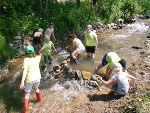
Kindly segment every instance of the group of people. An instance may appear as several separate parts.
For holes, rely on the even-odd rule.
[[[23,113],[28,113],[29,98],[32,87],[35,89],[37,102],[41,102],[42,98],[42,94],[39,88],[41,76],[39,66],[42,55],[43,55],[44,59],[44,66],[48,66],[49,63],[53,63],[51,61],[51,55],[52,47],[56,52],[56,50],[52,41],[50,41],[51,37],[53,37],[55,41],[56,39],[54,33],[54,25],[52,22],[43,34],[43,29],[39,29],[39,31],[35,32],[34,35],[33,42],[30,40],[27,41],[27,46],[25,49],[25,54],[28,56],[24,59],[23,68],[23,73],[21,82],[20,87],[20,89],[24,89],[25,94],[23,104]],[[104,55],[102,62],[97,68],[97,70],[108,64],[106,71],[106,77],[109,81],[105,81],[101,78],[100,77],[96,79],[98,83],[99,82],[100,82],[110,88],[117,93],[121,95],[123,95],[127,94],[130,87],[129,80],[134,82],[136,78],[128,74],[126,70],[126,62],[125,60],[120,58],[115,52],[109,52]],[[77,38],[76,34],[75,33],[69,34],[69,38],[72,42],[72,47],[71,56],[78,65],[79,65],[79,59],[82,54],[86,51],[88,57],[94,58],[94,54],[97,49],[98,43],[97,35],[96,34],[92,29],[92,25],[88,25],[86,29],[84,34],[85,38],[85,44],[83,44],[81,40]],[[42,44],[40,43],[43,42]]]
[[[41,75],[40,71],[39,66],[41,60],[42,54],[44,58],[44,66],[47,66],[50,62],[51,64],[51,53],[52,47],[56,52],[56,50],[52,41],[50,41],[50,38],[53,37],[55,41],[56,39],[54,33],[54,24],[52,23],[51,22],[48,28],[47,28],[45,32],[41,28],[36,32],[34,34],[33,38],[29,38],[26,42],[26,46],[25,50],[26,58],[24,59],[23,66],[23,72],[21,82],[19,87],[21,88],[19,89],[24,89],[25,95],[23,101],[23,113],[28,113],[29,99],[30,93],[32,89],[32,86],[34,89],[36,94],[36,98],[37,102],[41,102],[42,98],[42,94],[39,88],[40,83]]]
[[[81,40],[77,38],[76,34],[70,34],[69,37],[72,42],[72,50],[71,55],[77,65],[79,65],[79,60],[81,56],[82,55],[83,55],[85,51],[87,52],[87,56],[93,58],[94,58],[94,54],[97,49],[98,43],[97,34],[93,31],[92,26],[93,25],[87,25],[87,27],[84,33],[85,43],[84,45]]]

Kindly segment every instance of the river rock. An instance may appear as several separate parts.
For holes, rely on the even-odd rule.
[[[98,83],[96,81],[92,80],[90,80],[89,85],[94,87],[98,87]]]
[[[92,74],[90,72],[82,71],[82,75],[84,79],[86,79],[90,80],[92,78]]]
[[[142,47],[137,46],[133,46],[130,48],[137,49],[142,49]]]

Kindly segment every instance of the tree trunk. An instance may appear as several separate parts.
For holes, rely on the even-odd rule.
[[[77,3],[77,7],[80,7],[80,0],[76,0]]]

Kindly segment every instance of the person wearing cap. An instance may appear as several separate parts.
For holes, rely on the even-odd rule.
[[[32,86],[35,89],[37,102],[41,102],[42,98],[42,95],[39,89],[40,79],[41,79],[41,75],[39,67],[40,62],[41,58],[41,53],[40,55],[36,55],[35,51],[33,47],[34,46],[28,45],[25,49],[25,54],[28,56],[24,59],[23,66],[23,73],[20,86],[19,85],[20,89],[24,89],[25,95],[23,101],[23,113],[28,113],[29,98],[31,90],[32,90]]]
[[[98,43],[97,34],[93,31],[92,30],[92,25],[87,25],[87,28],[84,35],[85,37],[85,42],[87,54],[87,56],[94,58],[94,54],[97,49]]]
[[[123,72],[123,68],[120,63],[114,63],[113,65],[113,69],[111,75],[111,79],[110,77],[108,81],[103,80],[102,77],[98,79],[97,78],[97,82],[101,82],[103,84],[107,87],[111,89],[118,95],[126,95],[128,92],[131,86],[130,85],[132,82],[132,86],[135,82],[136,78],[134,76],[127,74],[129,73]]]
[[[54,23],[51,22],[49,25],[49,26],[44,33],[44,36],[46,36],[46,35],[50,37],[48,38],[51,38],[51,35],[56,42],[56,39],[54,33]],[[49,40],[50,40],[51,39],[49,39]]]
[[[43,33],[43,29],[41,28],[39,29],[38,30],[38,31],[34,33],[33,41],[33,45],[35,49],[35,50],[38,54],[40,50],[42,45]]]
[[[45,31],[41,28],[39,28],[37,32],[34,33],[34,37],[39,37],[43,36],[43,31]]]
[[[77,65],[79,65],[79,60],[78,60],[85,51],[85,48],[83,44],[80,39],[77,38],[76,34],[70,34],[69,37],[72,42],[72,49],[73,49],[71,53],[71,55]]]
[[[44,40],[43,46],[40,51],[40,53],[41,51],[44,57],[44,66],[47,67],[49,63],[50,65],[52,60],[51,58],[51,54],[52,48],[56,51],[56,50],[52,41],[48,40],[50,39],[48,35],[45,36],[45,42]]]
[[[106,78],[108,79],[110,76],[111,70],[112,72],[112,67],[114,63],[120,63],[122,66],[124,71],[126,71],[126,60],[122,59],[114,52],[107,52],[104,56],[102,60],[102,63],[98,65],[97,69],[95,70],[97,71],[101,68],[107,65],[108,64],[106,71]]]

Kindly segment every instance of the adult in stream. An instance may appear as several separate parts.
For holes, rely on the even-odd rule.
[[[25,52],[27,56],[28,57],[24,59],[23,68],[23,73],[21,83],[19,87],[21,88],[19,89],[24,89],[25,94],[23,102],[23,113],[28,113],[29,98],[31,90],[32,90],[32,87],[34,87],[36,93],[36,97],[38,102],[41,102],[42,95],[38,87],[39,87],[40,83],[41,75],[39,67],[39,65],[41,58],[41,53],[40,55],[36,55],[35,51],[34,50],[33,46],[30,45],[25,48]]]
[[[120,63],[122,66],[124,71],[126,71],[126,60],[122,59],[114,52],[107,52],[104,56],[102,60],[102,63],[98,65],[97,69],[96,67],[96,71],[97,71],[101,68],[108,64],[106,71],[106,78],[109,79],[110,78],[110,74],[112,71],[112,67],[114,63]]]
[[[70,34],[69,37],[72,42],[72,49],[73,49],[71,53],[71,55],[77,65],[79,65],[79,59],[81,55],[85,52],[85,48],[83,44],[80,39],[77,38],[76,34]]]
[[[93,31],[92,30],[92,25],[88,25],[86,30],[85,33],[85,40],[86,46],[87,56],[94,58],[94,54],[97,49],[98,43],[97,34]]]

